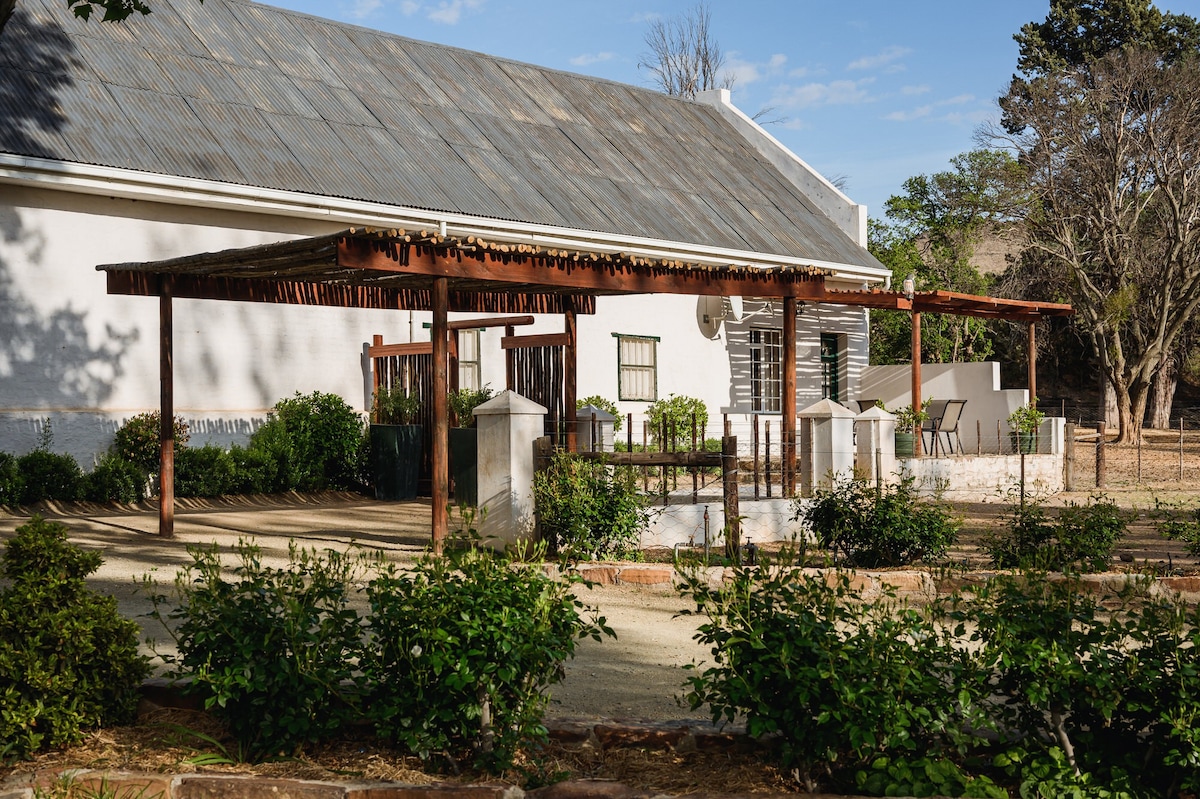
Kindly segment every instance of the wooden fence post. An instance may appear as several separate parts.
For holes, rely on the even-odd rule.
[[[726,526],[726,556],[736,564],[740,564],[740,517],[738,491],[739,479],[738,475],[737,442],[736,436],[726,435],[722,439],[722,464],[724,511]]]
[[[1098,434],[1096,448],[1096,488],[1105,488],[1106,480],[1105,470],[1106,466],[1105,459],[1105,422],[1101,421],[1096,424],[1096,430]]]
[[[1064,445],[1064,491],[1071,492],[1074,490],[1075,456],[1075,438],[1076,424],[1067,422],[1065,426]]]

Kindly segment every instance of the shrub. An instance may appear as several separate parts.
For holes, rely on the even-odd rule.
[[[475,408],[492,398],[493,392],[490,387],[486,386],[478,390],[468,389],[462,389],[448,395],[448,408],[453,422],[459,427],[469,428],[475,426],[476,422],[473,412]]]
[[[630,469],[609,466],[565,453],[556,453],[549,468],[536,474],[534,480],[535,505],[542,538],[552,550],[580,559],[620,558],[637,551],[642,534],[648,527],[648,516],[643,497],[639,494],[634,473]]]
[[[316,392],[305,396],[298,393],[292,398],[280,400],[264,425],[251,437],[251,448],[267,451],[280,466],[280,479],[274,481],[278,490],[295,489],[305,491],[352,488],[356,486],[356,475],[359,471],[358,459],[363,423],[359,415],[338,395]]]
[[[182,497],[214,497],[230,493],[235,484],[235,464],[227,451],[217,445],[206,445],[201,447],[188,447],[177,452],[175,458],[175,485],[176,495]]]
[[[23,477],[20,470],[17,458],[6,452],[0,452],[0,505],[13,507],[20,503],[23,491]]]
[[[813,500],[795,499],[793,517],[814,532],[820,545],[840,555],[846,565],[869,568],[900,566],[919,560],[933,560],[943,556],[956,539],[959,525],[945,505],[920,498],[915,492],[912,478],[906,478],[894,485],[885,485],[878,491],[872,482],[859,479],[839,479],[829,489],[818,489]]]
[[[693,709],[709,705],[714,723],[743,719],[749,735],[778,735],[782,767],[796,769],[811,793],[832,767],[841,770],[843,780],[885,753],[897,757],[931,756],[955,749],[981,717],[969,691],[973,675],[965,654],[955,649],[944,627],[938,625],[933,615],[898,605],[891,596],[865,603],[851,588],[848,574],[810,574],[798,569],[763,569],[738,566],[720,587],[712,587],[701,574],[687,575],[679,591],[708,619],[699,626],[696,640],[711,648],[715,663],[702,671],[694,664],[685,699]]]
[[[187,691],[205,697],[205,706],[226,723],[247,760],[293,753],[305,744],[327,738],[357,714],[357,687],[352,680],[361,652],[360,616],[350,607],[351,583],[361,572],[362,559],[328,550],[323,554],[290,546],[288,569],[263,566],[261,549],[243,541],[234,548],[233,579],[227,579],[218,548],[188,548],[193,562],[175,578],[179,604],[164,615],[165,596],[154,596],[154,614],[165,626],[169,620],[179,622],[175,634],[179,654],[162,656],[173,667],[172,676],[190,678]]]
[[[118,455],[110,453],[102,458],[91,472],[84,476],[82,484],[82,495],[84,499],[95,502],[111,502],[132,503],[139,502],[143,497],[145,481],[145,474],[142,468]]]
[[[160,424],[161,416],[158,411],[138,413],[124,422],[115,433],[113,446],[116,453],[125,460],[136,465],[147,473],[158,472],[160,457]],[[189,441],[190,430],[186,422],[180,417],[176,416],[173,421],[176,453]]]
[[[690,447],[694,422],[697,438],[704,439],[708,418],[708,412],[702,400],[695,398],[670,394],[667,398],[658,400],[649,406],[646,412],[652,436],[661,449]]]
[[[592,395],[576,400],[576,406],[577,410],[585,406],[589,405],[603,410],[610,414],[614,417],[614,432],[622,430],[623,419],[616,404],[610,400],[598,395]]]
[[[138,654],[138,625],[119,616],[115,599],[90,590],[83,579],[98,568],[102,560],[97,553],[84,551],[66,541],[66,526],[34,516],[8,543],[3,556],[3,573],[9,584],[0,593],[0,760],[29,757],[34,752],[78,742],[87,728],[131,720],[137,707],[139,685],[149,671],[146,659]]]
[[[73,457],[67,454],[57,454],[40,447],[18,458],[18,465],[22,478],[21,504],[31,505],[44,500],[74,501],[79,498],[83,475],[79,466]]]
[[[1014,508],[1006,531],[985,538],[984,544],[996,568],[1029,568],[1041,570],[1065,570],[1102,571],[1109,566],[1113,549],[1127,530],[1126,518],[1115,503],[1102,497],[1092,497],[1086,505],[1068,503],[1056,517],[1051,517],[1039,503],[1028,501]]]
[[[234,444],[227,453],[233,467],[232,481],[230,492],[240,494],[252,494],[269,493],[278,489],[279,466],[269,449],[245,448]]]
[[[481,767],[499,770],[511,764],[515,750],[522,741],[547,737],[541,721],[546,702],[544,688],[562,678],[561,664],[573,654],[579,637],[613,635],[602,618],[583,619],[583,604],[572,595],[577,580],[557,580],[545,575],[537,563],[518,563],[508,556],[472,549],[443,558],[426,558],[410,574],[389,569],[367,587],[371,609],[369,653],[363,669],[370,687],[368,707],[378,733],[424,758],[443,754],[455,760],[470,758]]]
[[[391,388],[381,386],[376,388],[372,403],[371,416],[372,421],[377,424],[400,425],[416,424],[420,418],[421,400],[417,394],[410,394],[399,387]]]

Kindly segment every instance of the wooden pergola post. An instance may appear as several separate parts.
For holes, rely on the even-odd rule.
[[[432,544],[434,554],[440,556],[448,533],[449,473],[448,438],[448,392],[449,388],[448,371],[448,311],[449,301],[448,280],[444,277],[435,277],[432,282],[431,298],[432,314],[432,419],[433,431],[431,461]]]
[[[797,298],[784,296],[783,302],[781,414],[782,418],[783,454],[784,458],[783,471],[783,488],[785,496],[792,497],[795,493],[796,455],[796,335]]]
[[[563,352],[564,364],[564,385],[563,394],[564,414],[566,425],[566,438],[567,452],[577,452],[576,406],[577,398],[577,315],[573,306],[564,311],[564,331],[568,339]]]
[[[912,323],[911,354],[912,358],[911,371],[911,383],[912,407],[914,414],[918,414],[920,410],[922,401],[921,392],[921,312],[912,311]],[[914,455],[919,458],[923,453],[923,445],[921,429],[921,423],[918,419],[914,424],[913,432],[915,436],[914,447]]]
[[[159,535],[167,538],[174,537],[174,422],[173,381],[173,314],[172,299],[173,279],[169,276],[163,276],[160,281],[159,303],[160,319],[160,408]]]
[[[1029,403],[1032,407],[1036,406],[1037,397],[1036,392],[1036,322],[1030,321],[1028,325],[1027,348],[1027,358]]]

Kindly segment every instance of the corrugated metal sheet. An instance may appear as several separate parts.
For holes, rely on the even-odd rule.
[[[877,264],[812,206],[810,201],[736,133],[714,109],[641,89],[371,31],[241,0],[158,0],[152,15],[121,25],[82,23],[59,0],[22,0],[5,41],[20,44],[0,50],[0,147],[9,152],[545,224],[873,266]]]

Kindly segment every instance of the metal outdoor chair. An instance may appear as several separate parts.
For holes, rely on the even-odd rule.
[[[923,436],[930,436],[930,445],[924,450],[931,454],[936,454],[938,443],[937,433],[941,431],[941,422],[949,400],[931,400],[926,410],[927,418],[921,423],[921,432]]]
[[[964,454],[959,433],[959,426],[966,400],[947,400],[942,407],[939,416],[933,416],[931,406],[931,418],[921,427],[924,433],[927,429],[931,434],[931,447],[935,454],[940,446],[940,436],[946,435],[946,446],[942,451],[954,454],[956,450],[951,441],[951,435],[957,443],[957,454]]]

